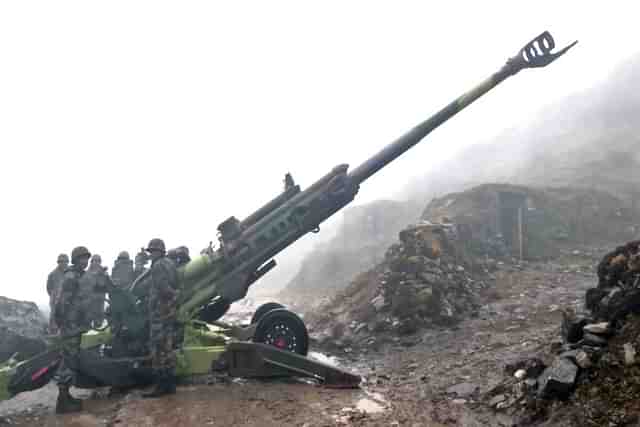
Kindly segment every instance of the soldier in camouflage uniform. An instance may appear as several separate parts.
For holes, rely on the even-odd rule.
[[[127,251],[121,251],[114,263],[111,273],[112,280],[115,286],[125,289],[129,288],[135,278],[134,273],[133,263]]]
[[[103,282],[103,277],[107,275],[107,268],[102,265],[101,255],[94,254],[91,258],[88,270],[81,280],[81,289],[89,311],[89,326],[100,327],[104,320],[105,296],[104,286],[100,286]]]
[[[166,257],[166,250],[164,242],[160,239],[152,239],[146,250],[150,255],[152,262],[151,269],[151,286],[149,291],[150,343],[152,366],[155,378],[155,387],[149,392],[144,394],[144,397],[155,397],[176,393],[176,381],[175,372],[176,364],[175,341],[177,321],[176,308],[178,292],[178,278],[175,264]]]
[[[82,401],[71,396],[68,388],[73,384],[75,367],[77,362],[77,356],[80,350],[81,336],[81,330],[87,323],[88,316],[87,309],[82,297],[82,289],[80,289],[80,282],[85,273],[91,255],[86,247],[79,246],[73,249],[71,256],[72,265],[66,269],[54,310],[56,322],[64,339],[62,346],[62,361],[57,374],[57,380],[59,391],[56,408],[56,413],[76,412],[82,409]]]
[[[187,264],[191,259],[189,255],[189,249],[185,246],[181,246],[173,249],[170,249],[167,253],[167,257],[174,262],[177,267]]]
[[[52,334],[56,334],[58,330],[55,320],[54,310],[56,301],[59,294],[61,284],[64,276],[64,272],[68,266],[69,262],[69,257],[65,254],[59,254],[57,260],[57,267],[48,274],[46,289],[49,296],[50,313],[49,328],[49,332]]]
[[[135,264],[133,276],[134,277],[133,281],[139,277],[147,271],[146,265],[148,261],[148,255],[144,252],[140,252],[136,255],[135,260]]]

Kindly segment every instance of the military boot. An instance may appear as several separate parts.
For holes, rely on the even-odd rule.
[[[56,409],[56,414],[63,414],[68,413],[77,412],[82,410],[82,400],[73,398],[69,392],[69,388],[64,386],[60,386],[57,400]]]
[[[176,393],[176,380],[175,376],[172,371],[164,370],[157,373],[156,375],[154,388],[148,392],[142,394],[143,398],[153,398]]]

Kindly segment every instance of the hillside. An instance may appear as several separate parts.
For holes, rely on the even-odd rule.
[[[294,294],[305,297],[310,296],[321,297],[331,295],[337,290],[344,288],[356,274],[367,269],[381,261],[388,246],[396,240],[398,232],[419,215],[422,206],[418,203],[389,201],[383,200],[348,208],[343,215],[343,221],[334,237],[324,244],[317,245],[303,261],[299,271],[283,290],[282,295],[285,300],[297,300]]]

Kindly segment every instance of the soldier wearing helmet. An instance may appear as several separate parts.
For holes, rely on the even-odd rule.
[[[133,280],[137,279],[139,277],[147,271],[146,265],[148,262],[148,256],[146,252],[145,253],[143,248],[137,255],[136,253],[134,269]]]
[[[80,287],[80,280],[84,276],[91,254],[85,246],[78,246],[71,252],[71,259],[72,265],[65,270],[54,312],[56,322],[64,339],[62,346],[62,361],[57,376],[57,380],[59,391],[56,407],[56,413],[76,412],[82,409],[82,401],[71,396],[68,388],[73,384],[74,376],[74,368],[80,348],[81,336],[81,329],[87,322],[88,315],[85,304],[82,304],[82,293]]]
[[[144,394],[144,397],[155,397],[176,393],[176,379],[175,375],[176,359],[174,344],[176,334],[177,320],[176,308],[178,292],[178,278],[175,264],[166,255],[166,249],[163,239],[151,239],[146,249],[152,262],[150,270],[151,282],[149,293],[150,339],[150,345],[153,371],[155,380],[155,387],[149,392]]]
[[[59,294],[61,284],[64,276],[64,272],[68,266],[69,262],[69,257],[63,253],[58,255],[57,260],[57,267],[52,271],[48,275],[46,287],[49,298],[50,311],[49,330],[51,334],[57,333],[58,329],[55,320],[54,310],[56,301]]]
[[[107,276],[107,267],[102,266],[102,257],[98,254],[93,254],[86,274],[80,279],[80,288],[83,295],[83,304],[85,304],[89,315],[87,319],[88,323],[85,327],[90,328],[91,326],[100,327],[104,320],[105,297],[106,293],[103,284]]]
[[[134,272],[133,263],[127,251],[121,251],[114,263],[111,273],[112,280],[115,286],[125,289],[128,289],[134,279]]]

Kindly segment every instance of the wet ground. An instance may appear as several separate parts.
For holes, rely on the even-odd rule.
[[[233,381],[211,385],[181,386],[176,396],[148,401],[140,397],[140,391],[134,391],[123,397],[107,397],[106,391],[86,395],[86,411],[80,415],[58,416],[52,414],[57,390],[50,385],[38,391],[21,395],[12,400],[0,403],[0,425],[37,426],[166,426],[187,425],[208,426],[332,426],[337,425],[380,426],[491,426],[510,425],[511,421],[486,411],[476,404],[480,395],[502,380],[506,363],[543,352],[558,335],[561,315],[560,309],[565,306],[582,307],[584,291],[595,283],[594,276],[578,268],[539,263],[521,267],[504,265],[497,273],[496,287],[487,294],[483,306],[475,316],[451,328],[434,329],[397,340],[380,352],[369,349],[348,349],[332,356],[344,367],[364,376],[365,381],[361,390],[338,390],[298,381],[285,382]]]

